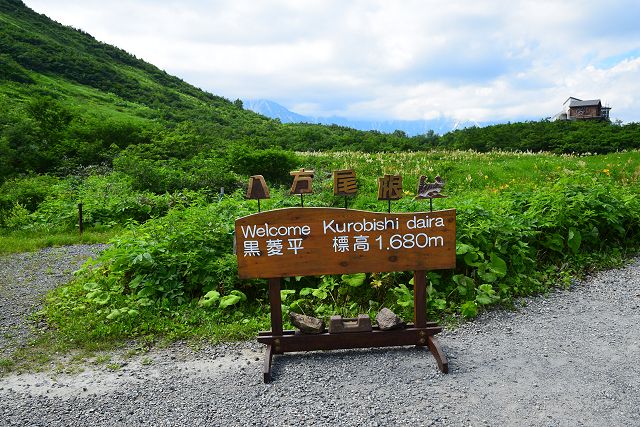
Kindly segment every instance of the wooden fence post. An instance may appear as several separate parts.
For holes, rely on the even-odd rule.
[[[83,217],[83,205],[84,204],[80,203],[78,205],[78,219],[79,231],[82,236],[84,230]]]

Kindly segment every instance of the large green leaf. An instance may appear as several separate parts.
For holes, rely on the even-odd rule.
[[[211,307],[220,299],[220,294],[217,290],[213,290],[208,292],[202,297],[198,303],[199,306],[204,307],[206,308]]]
[[[327,291],[322,288],[318,288],[313,290],[312,293],[313,296],[321,300],[324,300],[328,295]]]
[[[569,230],[568,235],[567,244],[573,253],[578,253],[582,241],[582,237],[580,231],[572,227]]]
[[[236,304],[241,301],[241,297],[237,295],[225,295],[227,296],[223,296],[220,300],[219,306],[222,310],[223,309]]]
[[[366,274],[364,273],[357,273],[355,274],[345,274],[341,276],[342,281],[346,284],[353,287],[358,287],[365,283],[366,278]]]
[[[472,318],[477,316],[477,305],[475,301],[468,301],[461,305],[461,314],[466,318]]]
[[[296,291],[294,290],[285,289],[280,291],[281,299],[282,301],[286,301],[289,295],[292,295],[296,293]]]
[[[507,266],[506,262],[495,253],[491,253],[490,258],[490,262],[489,266],[493,273],[494,273],[499,277],[505,277],[507,270]]]

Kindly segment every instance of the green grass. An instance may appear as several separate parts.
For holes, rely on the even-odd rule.
[[[81,235],[76,231],[62,231],[43,234],[42,232],[26,231],[17,231],[8,233],[4,235],[0,235],[0,255],[15,253],[36,251],[43,248],[55,246],[62,246],[78,244],[88,244],[105,243],[120,233],[120,229],[115,228],[113,229],[99,231],[93,230],[87,230]]]
[[[399,174],[403,176],[403,185],[407,199],[414,195],[420,175],[427,175],[432,181],[436,174],[441,175],[446,182],[445,190],[448,195],[467,194],[471,191],[497,193],[506,189],[542,189],[563,177],[579,179],[587,175],[591,178],[610,177],[623,185],[636,184],[640,179],[640,151],[635,151],[588,156],[556,155],[545,153],[527,153],[497,152],[481,153],[469,151],[429,151],[423,152],[379,153],[344,152],[312,153],[300,153],[303,165],[307,168],[316,168],[316,177],[322,175],[317,172],[329,172],[335,169],[351,168],[355,170],[359,181],[359,197],[375,200],[377,184],[376,177],[386,174]],[[323,190],[330,191],[332,180],[321,181]]]

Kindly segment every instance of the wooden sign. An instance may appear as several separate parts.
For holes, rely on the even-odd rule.
[[[435,177],[435,181],[432,183],[426,181],[426,175],[420,176],[417,190],[417,194],[415,199],[427,199],[440,198],[444,198],[447,196],[442,195],[441,192],[444,187],[444,182],[439,175]]]
[[[399,200],[402,196],[402,175],[385,175],[378,178],[378,200]]]
[[[268,187],[263,176],[261,175],[254,175],[250,177],[247,190],[246,197],[248,199],[269,199],[270,195]]]
[[[442,269],[455,268],[456,213],[454,209],[431,212],[403,213],[382,213],[332,208],[287,208],[255,214],[237,219],[235,223],[236,249],[240,278],[270,278],[311,275]]]
[[[357,185],[355,171],[351,169],[344,170],[333,170],[334,188],[334,196],[351,196],[356,194],[357,190]]]
[[[306,170],[302,168],[298,171],[294,171],[290,172],[290,175],[294,176],[294,179],[290,189],[290,194],[312,194],[312,180],[314,176],[314,170]]]

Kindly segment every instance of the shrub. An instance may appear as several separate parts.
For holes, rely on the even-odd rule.
[[[8,211],[16,204],[20,204],[30,212],[35,211],[38,205],[49,196],[57,195],[59,190],[58,185],[63,181],[58,178],[47,175],[36,175],[23,178],[15,178],[4,182],[0,187],[0,211]]]
[[[157,194],[185,190],[204,190],[210,194],[217,194],[220,187],[224,187],[226,192],[231,192],[240,187],[241,180],[235,173],[228,171],[229,167],[224,159],[201,154],[190,159],[180,161],[176,159],[166,160],[149,159],[127,152],[114,159],[114,169],[131,177],[133,189],[141,191],[150,191]]]
[[[167,308],[199,298],[207,292],[214,290],[222,294],[229,294],[238,284],[235,260],[232,255],[233,247],[233,222],[236,216],[249,213],[239,202],[230,197],[221,202],[202,207],[194,207],[170,211],[165,217],[152,220],[138,227],[132,227],[130,231],[112,241],[112,246],[105,251],[97,261],[102,264],[99,268],[86,276],[86,282],[91,284],[87,289],[87,300],[99,306],[107,306],[111,296],[125,296],[127,303],[136,306],[156,305]]]
[[[270,148],[262,150],[258,150],[242,145],[238,145],[229,150],[227,159],[230,169],[238,174],[247,175],[261,174],[268,182],[282,184],[289,183],[291,179],[289,172],[297,167],[299,163],[298,157],[292,152],[274,148]]]

